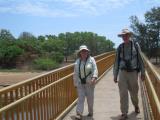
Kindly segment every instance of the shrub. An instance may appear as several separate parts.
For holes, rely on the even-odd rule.
[[[60,65],[51,59],[47,58],[37,58],[39,59],[35,59],[33,62],[33,65],[35,69],[40,70],[51,70],[56,68]]]
[[[64,59],[63,53],[57,52],[51,53],[51,56],[50,56],[52,60],[54,60],[59,63],[62,63]]]
[[[12,67],[14,67],[16,64],[16,58],[24,52],[23,49],[22,49],[15,45],[5,46],[1,45],[0,48],[0,65],[5,68]]]

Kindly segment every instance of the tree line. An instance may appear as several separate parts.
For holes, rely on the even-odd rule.
[[[6,68],[14,68],[18,66],[21,66],[25,64],[29,65],[30,67],[34,69],[49,70],[56,68],[64,61],[64,58],[67,62],[69,56],[72,56],[72,60],[74,58],[76,54],[75,53],[77,49],[78,51],[79,46],[83,44],[87,45],[91,51],[91,55],[93,56],[106,52],[113,50],[114,44],[112,41],[103,36],[99,36],[98,34],[91,32],[76,32],[72,33],[68,32],[64,33],[60,33],[59,35],[40,35],[36,38],[32,33],[28,32],[23,32],[18,36],[20,37],[16,38],[12,35],[10,31],[5,29],[1,29],[0,32],[0,67],[1,69]]]
[[[130,17],[131,23],[131,27],[133,31],[134,35],[134,39],[139,42],[142,50],[149,58],[156,58],[156,62],[158,62],[158,58],[160,58],[160,7],[153,7],[151,10],[146,12],[144,16],[145,17],[145,21],[144,23],[139,20],[137,16],[132,16]]]

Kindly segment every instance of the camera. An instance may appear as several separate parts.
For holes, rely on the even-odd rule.
[[[130,60],[125,60],[125,64],[127,69],[131,69],[131,64]]]
[[[133,71],[131,63],[131,60],[123,60],[125,61],[126,69],[128,72]]]
[[[86,78],[82,78],[81,80],[81,84],[86,84]]]

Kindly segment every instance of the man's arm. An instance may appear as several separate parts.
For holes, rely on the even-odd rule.
[[[114,82],[117,83],[117,79],[119,70],[119,64],[120,60],[119,62],[120,54],[120,46],[119,46],[116,51],[116,55],[114,64],[113,68]]]

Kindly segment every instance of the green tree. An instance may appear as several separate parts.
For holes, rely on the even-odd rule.
[[[133,29],[134,33],[134,37],[141,45],[143,51],[150,57],[160,57],[160,47],[159,49],[160,43],[160,7],[155,7],[153,8],[149,11],[145,13],[145,23],[140,23],[138,19],[138,17],[134,16],[131,17],[131,28]]]
[[[130,17],[131,23],[131,27],[134,32],[133,36],[135,41],[138,41],[140,45],[142,50],[144,51],[142,52],[149,53],[149,51],[148,51],[150,47],[150,43],[148,39],[147,28],[147,26],[139,21],[137,16],[132,16]]]
[[[37,40],[37,38],[32,34],[28,32],[22,32],[16,41],[17,46],[24,50],[23,55],[22,53],[21,58],[24,63],[27,62],[27,63],[30,62],[40,56],[40,55],[42,51],[41,47],[40,46],[41,41]]]
[[[3,29],[1,29],[0,32],[0,40],[4,40],[7,41],[11,40],[15,40],[15,39],[12,34],[11,34],[9,30]]]
[[[148,11],[145,15],[145,17],[146,23],[149,29],[148,32],[149,32],[151,36],[150,40],[152,41],[152,45],[151,48],[152,54],[155,53],[154,55],[156,55],[153,57],[156,57],[156,61],[157,61],[157,57],[160,57],[160,48],[159,50],[160,46],[160,7],[155,7],[150,10],[152,11]]]
[[[40,35],[40,37],[39,35],[37,39],[42,42],[45,41],[45,36]]]
[[[3,44],[5,43],[1,44],[0,42],[0,66],[3,68],[15,67],[16,65],[16,63],[17,57],[23,53],[23,49],[20,48],[14,44],[8,45]]]

